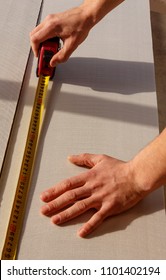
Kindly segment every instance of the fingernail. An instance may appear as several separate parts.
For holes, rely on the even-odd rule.
[[[40,195],[40,199],[44,201],[47,201],[49,196],[48,193],[49,192],[45,192]]]
[[[58,63],[56,62],[50,62],[50,66],[53,67],[57,67]]]
[[[71,159],[77,155],[70,155],[66,158],[68,158],[68,160],[73,160]]]
[[[66,158],[69,160],[72,158],[72,155],[71,155]]]
[[[78,232],[78,234],[80,237],[84,237],[87,233],[84,229],[80,229]]]
[[[47,204],[41,207],[41,213],[43,214],[47,214],[50,210],[50,208],[48,204]]]
[[[55,215],[57,216],[52,217],[52,219],[51,219],[54,224],[56,224],[60,223],[61,219],[59,215]]]

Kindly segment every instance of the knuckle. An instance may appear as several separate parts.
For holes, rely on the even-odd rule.
[[[114,206],[120,204],[119,197],[118,195],[114,195],[112,198],[112,205]]]
[[[76,195],[75,191],[70,191],[66,192],[66,197],[68,201],[72,202],[76,200],[77,199],[77,195]]]
[[[66,210],[62,215],[61,213],[61,219],[62,221],[66,221],[70,219],[71,217],[71,216],[70,212]]]
[[[61,183],[61,188],[62,192],[66,192],[67,190],[71,189],[72,185],[71,180],[69,179],[66,180]]]
[[[120,211],[123,207],[123,203],[122,203],[120,198],[119,197],[115,195],[116,196],[113,196],[111,200],[107,205],[107,206],[109,210],[109,211],[113,212],[111,211],[115,212]]]
[[[51,203],[50,201],[49,207],[50,205],[50,210],[53,210],[58,208],[58,205],[56,201],[52,201]]]
[[[35,34],[31,34],[30,37],[32,43],[34,44],[38,44],[39,43],[39,39],[38,38]]]
[[[46,29],[47,27],[48,32],[52,32],[54,29],[53,22],[52,21],[48,21],[46,24]]]
[[[76,203],[79,211],[81,212],[85,210],[86,210],[87,206],[85,202],[86,201],[81,200],[83,201],[80,201]]]
[[[88,153],[84,153],[80,156],[82,156],[82,159],[85,165],[91,167],[92,163],[91,162],[90,156],[89,158],[90,154]]]
[[[105,213],[100,211],[99,210],[96,214],[96,216],[98,220],[98,221],[102,221],[104,219],[105,215]]]
[[[91,169],[90,169],[88,173],[90,173],[88,175],[92,178],[96,178],[96,174],[97,176],[96,171],[97,170]],[[95,189],[98,185],[96,181],[92,181],[94,182],[91,182],[90,187],[91,189]]]
[[[49,14],[45,19],[45,24],[48,30],[56,31],[60,31],[61,29],[61,25],[60,20],[57,15],[56,17],[55,14]]]
[[[84,158],[85,158],[90,154],[86,153],[83,153],[82,156]]]
[[[48,14],[45,19],[45,21],[52,21],[54,17],[54,14]]]
[[[106,159],[108,157],[104,154],[100,154],[99,156],[101,161]]]
[[[67,179],[65,184],[66,186],[66,188],[71,188],[71,184],[72,186],[70,179]]]

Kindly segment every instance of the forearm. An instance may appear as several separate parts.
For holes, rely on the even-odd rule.
[[[103,17],[120,4],[125,0],[84,0],[83,4],[80,6],[83,7],[86,12],[86,13],[92,20],[93,25],[97,24]]]
[[[139,185],[142,187],[143,193],[149,193],[162,185],[166,183],[166,127],[161,134],[139,153],[138,153],[132,161],[132,165],[134,177],[136,182],[139,182]]]
[[[92,27],[96,24],[108,13],[118,5],[125,0],[84,0],[82,4],[79,6],[61,13],[48,15],[35,29],[30,32],[30,38],[32,49],[35,55],[38,56],[38,52],[40,43],[48,39],[56,36],[61,38],[63,42],[63,48],[55,55],[53,57],[50,64],[53,68],[57,63],[61,63],[66,61],[77,47],[85,40],[89,33]]]

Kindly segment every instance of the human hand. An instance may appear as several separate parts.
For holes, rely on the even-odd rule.
[[[92,216],[88,222],[86,222],[78,232],[79,237],[83,237],[89,234],[103,222],[106,218],[120,213],[130,208],[143,198],[144,194],[139,186],[135,184],[131,162],[124,162],[105,155],[85,154],[72,156],[68,159],[76,165],[88,167],[89,169],[85,172],[77,176],[64,180],[41,194],[41,200],[47,203],[41,207],[41,213],[45,215],[51,216],[51,221],[55,224],[61,224],[78,216],[90,209],[96,209],[96,213]]]
[[[87,14],[85,10],[80,6],[61,13],[55,14],[51,14],[46,17],[43,22],[38,25],[30,34],[30,40],[33,52],[34,52],[35,56],[38,56],[39,45],[44,41],[50,38],[55,37],[60,37],[63,42],[63,47],[58,53],[54,55],[50,62],[50,64],[53,68],[57,63],[61,63],[66,61],[77,47],[85,40],[89,32],[92,27],[92,22],[90,18]]]

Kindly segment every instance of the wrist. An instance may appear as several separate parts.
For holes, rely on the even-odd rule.
[[[84,1],[80,6],[84,11],[86,17],[89,21],[91,23],[91,27],[92,27],[98,23],[103,17],[120,4],[125,0],[84,0]]]
[[[166,129],[162,133],[147,146],[136,155],[131,161],[133,179],[139,187],[140,191],[143,193],[147,194],[158,188],[164,184],[166,183],[166,173],[165,169],[166,163]]]
[[[146,159],[139,154],[138,153],[131,161],[132,179],[135,185],[137,186],[138,190],[138,191],[141,195],[143,197],[147,194],[153,191],[156,187],[156,178],[150,175],[152,175],[152,169],[153,169],[148,163],[147,159]]]

